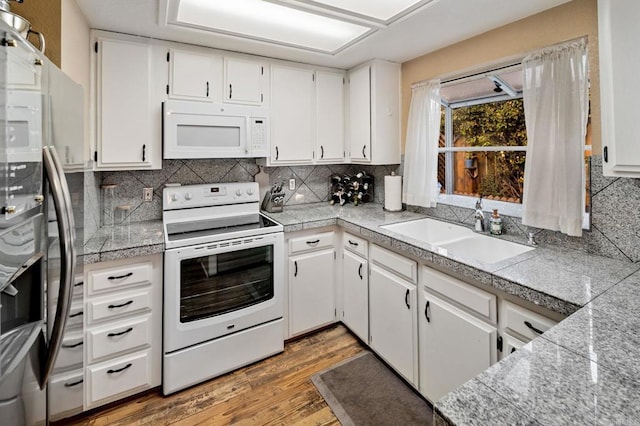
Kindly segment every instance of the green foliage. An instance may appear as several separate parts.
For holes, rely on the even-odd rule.
[[[484,147],[493,146],[525,146],[527,142],[523,103],[521,98],[507,101],[490,103],[455,109],[452,115],[453,120],[454,140],[463,138],[464,146]],[[489,152],[478,155],[484,155],[486,159],[486,167],[481,176],[479,192],[484,196],[495,196],[522,199],[525,156],[524,152]]]
[[[462,136],[469,146],[479,147],[492,146],[513,146],[526,145],[526,133],[522,99],[514,99],[501,102],[496,102],[454,109],[452,116],[453,120],[454,140]]]

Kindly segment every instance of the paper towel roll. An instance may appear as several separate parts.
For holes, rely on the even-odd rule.
[[[384,203],[384,209],[388,211],[402,211],[402,176],[394,175],[389,175],[384,177],[385,194]]]

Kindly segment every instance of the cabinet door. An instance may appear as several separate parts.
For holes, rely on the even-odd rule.
[[[419,341],[420,349],[420,392],[433,402],[486,369],[496,361],[497,351],[497,332],[495,328],[437,297],[430,292],[424,290],[420,299]]]
[[[213,55],[171,49],[170,52],[170,72],[169,95],[171,98],[192,100],[211,101],[214,97],[214,88],[217,88],[214,79],[216,72],[219,74],[220,58]]]
[[[314,76],[311,70],[277,66],[273,66],[271,72],[271,163],[308,163],[312,162],[313,146],[314,97]]]
[[[637,77],[640,72],[640,57],[636,54],[629,54],[637,50],[637,43],[640,38],[640,3],[636,0],[598,0],[600,84],[602,115],[603,174],[609,176],[640,177],[640,151],[638,147],[637,136],[640,132],[640,122],[637,118],[640,111],[640,81]]]
[[[316,71],[316,146],[315,157],[318,162],[335,162],[344,160],[344,75],[340,73]]]
[[[365,66],[350,73],[349,78],[349,135],[350,157],[351,161],[366,162],[370,161],[371,137],[371,115],[370,66]]]
[[[261,105],[263,101],[262,80],[264,72],[264,68],[263,64],[259,62],[230,58],[224,58],[224,82],[223,86],[224,96],[224,102],[255,105]]]
[[[416,286],[375,265],[371,265],[371,270],[369,283],[370,329],[370,346],[384,359],[410,382],[417,385],[417,313]]]
[[[334,284],[333,272],[334,268],[334,249],[329,249],[289,258],[290,334],[295,335],[335,321]]]
[[[368,261],[359,256],[345,251],[343,262],[343,321],[348,328],[362,340],[368,342]]]
[[[96,131],[98,155],[97,153],[98,168],[113,168],[138,166],[138,168],[151,168],[152,150],[160,143],[160,139],[155,140],[154,135],[159,132],[160,117],[154,117],[155,111],[152,94],[152,50],[150,45],[131,41],[110,39],[98,39]]]

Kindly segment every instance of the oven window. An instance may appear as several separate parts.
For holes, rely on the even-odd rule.
[[[273,267],[273,246],[265,246],[201,257],[181,260],[180,305],[180,322],[185,323],[230,312],[263,302],[274,297]]]

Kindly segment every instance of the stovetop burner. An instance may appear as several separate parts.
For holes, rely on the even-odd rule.
[[[170,187],[165,188],[163,192],[163,222],[165,234],[165,244],[167,248],[172,248],[236,238],[242,238],[275,232],[282,232],[283,227],[260,213],[259,206],[259,188],[256,182],[250,183],[232,183]]]

